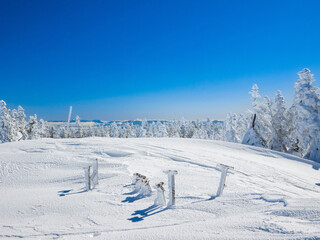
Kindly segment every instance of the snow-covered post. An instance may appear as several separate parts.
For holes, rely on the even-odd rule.
[[[146,179],[147,178],[143,175],[138,173],[134,173],[133,176],[133,184],[135,184],[135,187],[136,191],[143,191],[144,185],[143,183]]]
[[[225,186],[226,177],[227,175],[228,169],[234,169],[233,167],[222,164],[217,164],[217,168],[218,166],[221,170],[221,176],[219,185],[216,196],[217,197],[221,195]]]
[[[90,191],[92,189],[91,182],[91,166],[89,166],[88,169],[88,187]]]
[[[95,173],[96,178],[95,183],[97,186],[99,184],[99,180],[98,169],[98,165],[99,167],[98,163],[98,159],[96,159],[96,167],[95,171],[96,175]]]
[[[154,204],[157,205],[165,206],[166,204],[166,202],[164,194],[164,187],[163,189],[164,182],[161,182],[155,186],[157,191],[157,195],[155,199]]]
[[[152,190],[150,184],[149,185],[149,181],[146,177],[146,179],[143,179],[142,182],[142,194],[146,196],[150,196],[152,194]]]
[[[67,128],[67,132],[69,138],[69,127],[71,118],[72,110],[72,106],[70,106],[68,119]]]
[[[134,173],[133,176],[132,180],[132,184],[136,184],[138,180],[142,175],[138,173]]]
[[[174,177],[178,172],[175,170],[169,170],[165,172],[168,174],[168,182],[169,194],[169,198],[168,207],[171,207],[175,205],[175,177]]]
[[[91,190],[91,166],[87,167],[89,168],[84,168],[85,176],[85,183],[86,189],[87,191]]]

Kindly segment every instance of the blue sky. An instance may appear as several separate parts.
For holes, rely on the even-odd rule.
[[[320,77],[320,1],[301,0],[275,1],[203,1],[168,1],[164,0],[144,1],[137,0],[101,1],[64,0],[48,1],[0,0],[0,98],[6,101],[9,107],[23,106],[29,115],[35,113],[46,120],[66,120],[69,106],[73,105],[74,113],[85,119],[120,120],[141,118],[172,119],[184,117],[188,119],[223,119],[228,112],[241,112],[250,107],[250,98],[248,94],[252,85],[257,82],[263,95],[273,96],[279,88],[290,103],[298,71],[305,67],[310,68],[317,80],[314,84],[319,87]]]

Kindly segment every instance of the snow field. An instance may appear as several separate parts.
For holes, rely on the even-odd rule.
[[[161,138],[118,139],[112,138],[86,138],[82,139],[44,139],[0,144],[0,239],[154,239],[320,239],[320,179],[319,164],[314,162],[271,150],[231,143],[208,140]],[[176,193],[176,205],[174,209],[153,205],[156,194],[155,185],[163,180],[166,198],[168,202],[168,186],[166,170],[178,170],[175,177]],[[99,161],[99,184],[92,191],[85,191],[84,173],[83,168],[94,164],[97,157]],[[132,184],[132,175],[137,172],[147,176],[153,189],[152,196],[139,195]],[[221,197],[215,198],[221,175],[220,171],[216,166],[218,162],[235,167],[228,174],[225,188]]]

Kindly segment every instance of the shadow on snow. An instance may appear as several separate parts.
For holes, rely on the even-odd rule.
[[[135,217],[130,218],[126,219],[132,222],[138,222],[143,221],[146,217],[150,217],[151,216],[165,211],[171,208],[165,207],[167,208],[161,208],[159,205],[155,205],[155,204],[145,209],[135,211],[132,215]],[[136,215],[141,215],[139,216],[134,216]]]
[[[58,195],[61,197],[69,195],[78,194],[86,192],[86,189],[85,188],[81,188],[80,190],[76,192],[72,192],[73,190],[74,189],[64,190],[58,191]]]
[[[192,204],[196,203],[209,201],[213,200],[218,196],[216,195],[214,196],[212,196],[207,199],[203,199],[198,201],[192,202]]]
[[[126,199],[121,202],[125,203],[126,202],[131,203],[143,198],[146,197],[146,196],[142,194],[138,194],[137,196],[130,197],[126,197]]]

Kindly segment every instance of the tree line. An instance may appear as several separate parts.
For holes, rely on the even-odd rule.
[[[161,121],[119,122],[84,124],[77,115],[74,123],[68,129],[65,124],[53,125],[41,119],[38,121],[36,115],[30,116],[27,122],[24,110],[20,105],[17,109],[9,110],[4,101],[0,101],[0,142],[11,142],[30,139],[45,138],[79,138],[96,136],[101,137],[126,138],[159,137],[193,138],[218,140],[252,145],[293,154],[320,162],[320,96],[318,92],[318,88],[312,85],[314,78],[309,69],[306,68],[298,72],[299,78],[295,83],[293,103],[288,107],[280,91],[276,92],[274,99],[260,97],[258,85],[254,84],[250,92],[252,103],[251,109],[241,114],[229,113],[223,122],[212,121],[208,119],[205,121],[173,120]]]

